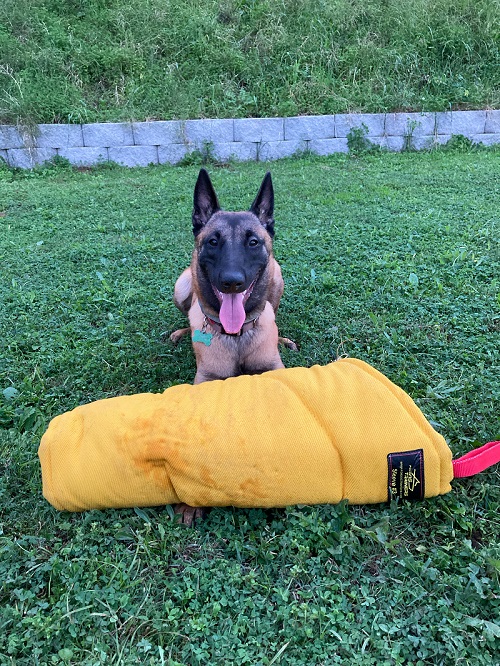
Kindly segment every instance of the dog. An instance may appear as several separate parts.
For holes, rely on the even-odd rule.
[[[229,212],[222,210],[208,173],[205,169],[201,169],[194,190],[192,223],[195,245],[190,266],[177,279],[174,290],[174,303],[189,320],[189,327],[177,330],[169,336],[174,343],[190,332],[197,366],[194,384],[246,374],[257,374],[284,367],[278,348],[278,342],[296,351],[295,342],[279,336],[275,317],[284,289],[281,269],[273,254],[274,222],[274,193],[271,174],[267,172],[249,211]],[[175,510],[182,515],[182,522],[190,524],[204,513],[202,509],[181,505]]]
[[[274,220],[274,191],[270,172],[265,175],[258,193],[249,211],[231,212],[222,211],[207,170],[201,169],[195,186],[192,221],[195,244],[191,264],[179,277],[174,287],[174,304],[189,318],[190,327],[176,330],[170,337],[175,344],[187,333],[191,333],[197,368],[194,384],[245,374],[259,374],[265,371],[284,367],[278,349],[278,342],[296,350],[296,345],[290,339],[279,337],[275,317],[284,289],[281,269],[273,254]]]

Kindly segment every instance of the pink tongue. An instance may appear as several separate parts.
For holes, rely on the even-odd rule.
[[[241,329],[245,321],[246,315],[243,303],[243,293],[237,293],[235,294],[222,294],[222,303],[219,314],[220,321],[227,334],[237,334]]]

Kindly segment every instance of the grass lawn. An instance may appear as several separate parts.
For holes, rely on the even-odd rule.
[[[84,402],[115,395],[161,390],[173,384],[192,381],[196,367],[188,339],[174,349],[164,334],[184,324],[171,299],[175,278],[188,263],[193,242],[190,229],[192,194],[198,166],[139,169],[104,168],[83,172],[61,167],[29,172],[0,170],[0,664],[171,664],[256,664],[389,666],[490,665],[499,664],[500,614],[500,497],[498,469],[453,484],[452,494],[410,505],[292,507],[279,511],[215,509],[193,531],[174,523],[171,508],[58,513],[43,500],[36,454],[40,436],[53,416]],[[282,351],[286,366],[324,364],[344,353],[368,361],[407,391],[449,443],[455,455],[500,436],[499,151],[471,150],[293,159],[271,164],[276,194],[276,252],[287,285],[277,320],[282,333],[298,342],[300,352]],[[268,165],[252,163],[209,168],[223,206],[229,209],[249,206]]]
[[[441,111],[453,108],[500,108],[500,27],[496,0],[289,0],[280,3],[273,0],[95,0],[2,0],[0,7],[0,122],[11,123],[124,121],[152,119],[265,116],[409,110]]]

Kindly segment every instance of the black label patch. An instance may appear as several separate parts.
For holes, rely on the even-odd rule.
[[[392,453],[388,455],[388,500],[399,498],[406,500],[420,500],[424,498],[424,462],[423,449],[397,453]]]

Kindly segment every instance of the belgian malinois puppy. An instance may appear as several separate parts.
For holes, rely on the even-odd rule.
[[[174,303],[189,319],[190,326],[173,332],[170,339],[176,343],[190,331],[197,364],[197,370],[194,383],[227,378],[244,374],[257,374],[270,370],[284,367],[278,349],[278,342],[296,350],[295,344],[287,338],[279,338],[275,316],[284,288],[284,284],[280,267],[273,255],[274,219],[274,194],[270,172],[265,175],[259,191],[249,211],[229,212],[221,210],[214,188],[206,170],[201,168],[195,187],[192,220],[195,243],[191,264],[180,276],[175,284]],[[203,508],[178,505],[176,511],[188,525],[204,514]]]

